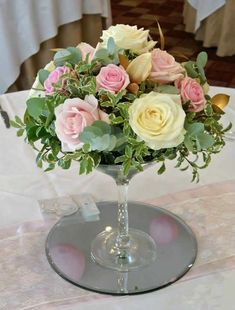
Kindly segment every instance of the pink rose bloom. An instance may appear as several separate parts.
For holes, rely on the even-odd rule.
[[[204,109],[204,107],[206,103],[206,98],[205,100],[203,89],[201,85],[195,80],[189,77],[185,77],[185,78],[177,80],[175,83],[176,87],[180,90],[180,94],[183,102],[186,103],[184,102],[190,101],[190,105],[188,110],[191,112],[198,112]]]
[[[108,116],[105,112],[101,111],[98,107],[98,102],[96,98],[92,95],[87,95],[84,100],[80,99],[81,98],[66,99],[63,104],[61,104],[55,108],[56,121],[55,122],[55,131],[59,139],[62,143],[62,151],[74,151],[81,148],[83,144],[79,139],[79,136],[86,126],[90,126],[94,121],[101,120],[109,122]]]
[[[181,65],[177,62],[176,62],[174,57],[165,51],[163,51],[157,48],[152,51],[152,68],[149,77],[149,79],[153,81],[158,83],[165,84],[170,82],[174,82],[175,80],[183,77],[183,74],[184,70]]]
[[[96,51],[96,49],[91,46],[91,45],[84,42],[81,42],[77,47],[81,50],[82,56],[82,58],[83,62],[86,58],[87,54],[89,54],[88,61],[88,63],[91,63],[92,60]]]
[[[114,94],[119,92],[127,87],[130,82],[129,77],[125,70],[121,67],[117,66],[113,64],[110,64],[105,67],[102,67],[99,73],[96,77],[96,83],[98,92],[101,89],[107,90],[112,93]]]
[[[62,76],[70,71],[68,67],[64,66],[60,67],[58,67],[53,71],[49,74],[48,78],[45,80],[44,85],[45,91],[47,96],[48,95],[53,95],[54,91],[55,91],[54,86],[55,84],[59,83]],[[62,87],[63,82],[62,80],[61,87]]]

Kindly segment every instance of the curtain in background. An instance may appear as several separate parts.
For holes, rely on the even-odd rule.
[[[234,21],[235,13],[235,4],[234,0],[227,0],[225,5],[203,20],[199,28],[195,34],[195,39],[203,41],[203,47],[217,47],[217,55],[222,57],[225,56],[231,56],[235,54],[235,25]],[[196,17],[196,11],[186,0],[183,13],[184,17],[185,31],[194,33]]]
[[[64,25],[59,27],[57,35],[53,38],[41,43],[39,51],[24,62],[21,66],[20,70],[20,74],[15,83],[8,88],[8,92],[23,90],[31,88],[34,80],[39,69],[42,68],[53,58],[54,52],[50,51],[50,49],[55,48],[61,48],[71,46],[76,46],[79,42],[83,41],[88,43],[94,46],[96,45],[102,32],[102,29],[106,28],[106,20],[98,14],[94,15],[83,15],[83,18],[81,20],[70,23]]]

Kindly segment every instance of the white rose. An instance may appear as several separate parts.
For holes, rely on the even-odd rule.
[[[37,75],[35,80],[29,93],[28,98],[35,97],[44,97],[45,95],[44,89],[40,82],[39,81],[39,76]],[[56,68],[53,61],[51,61],[43,68],[46,70],[50,72],[51,72]]]
[[[176,147],[183,142],[185,131],[184,127],[185,113],[182,107],[180,97],[179,95],[163,94],[154,92],[150,92],[149,94],[144,95],[139,98],[135,99],[129,109],[129,118],[130,126],[140,139],[144,141],[149,148],[156,150],[164,148]]]
[[[108,40],[111,36],[113,38],[118,48],[129,49],[139,54],[146,52],[147,52],[155,46],[156,42],[151,40],[149,41],[148,42],[149,30],[144,30],[143,28],[137,29],[137,26],[132,26],[120,24],[117,24],[117,25],[109,27],[108,29],[103,31],[101,39],[103,40],[103,44],[106,48]]]

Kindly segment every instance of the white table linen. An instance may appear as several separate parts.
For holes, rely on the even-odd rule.
[[[202,20],[206,18],[217,10],[224,5],[225,5],[225,0],[187,0],[190,5],[197,11],[196,13],[195,32],[200,26],[200,24]]]
[[[0,0],[0,48],[1,52],[0,63],[1,72],[0,79],[0,94],[5,92],[8,88],[16,79],[20,71],[20,65],[28,58],[39,50],[40,43],[54,37],[57,33],[58,26],[81,19],[83,14],[99,14],[108,19],[106,24],[111,25],[111,12],[109,0],[98,0],[94,1],[90,0],[30,0]]]
[[[21,208],[28,208],[25,199],[29,199],[29,205],[31,204],[35,210],[34,219],[40,219],[40,215],[37,211],[37,203],[36,199],[43,199],[70,194],[83,193],[91,191],[97,200],[112,199],[116,198],[116,189],[114,183],[110,182],[110,178],[96,171],[88,175],[78,176],[78,166],[75,162],[68,171],[58,168],[48,173],[44,173],[42,169],[37,168],[35,162],[36,154],[32,148],[17,137],[14,129],[6,129],[1,118],[0,121],[0,137],[1,141],[0,164],[0,193],[2,190],[2,198],[9,192],[19,198],[18,202],[23,199]],[[156,176],[156,171],[160,166],[155,166],[146,170],[140,177],[135,177],[132,181],[130,187],[130,199],[141,200],[148,200],[169,193],[197,187],[196,183],[191,183],[191,170],[183,172],[173,167],[177,164],[173,161],[167,161],[167,171],[161,176]],[[213,156],[212,162],[208,168],[200,171],[200,185],[208,184],[222,181],[230,179],[233,174],[231,168],[235,155],[235,145],[231,143],[227,143],[226,147],[222,150],[221,154]],[[28,95],[28,91],[20,92],[2,95],[0,98],[0,104],[8,113],[12,120],[15,114],[22,116],[25,109],[25,102]],[[211,87],[211,95],[219,92],[226,93],[231,95],[230,105],[229,109],[235,111],[235,89],[216,87]],[[17,222],[11,212],[9,211],[9,219],[6,219],[6,223],[13,224]],[[143,191],[143,184],[147,185],[149,191]],[[1,222],[8,213],[0,219],[0,226],[5,224]],[[219,168],[221,164],[221,158],[223,158],[223,169]],[[29,214],[26,210],[24,215],[28,218]],[[14,208],[14,204],[10,204],[9,208]]]
[[[235,283],[235,269],[231,267],[223,268],[218,272],[209,272],[205,274],[198,272],[197,276],[191,277],[189,273],[179,282],[162,290],[140,296],[124,297],[114,297],[82,291],[66,282],[55,274],[46,263],[46,259],[41,253],[44,246],[39,236],[42,229],[43,218],[37,200],[73,194],[90,193],[98,200],[116,200],[116,188],[111,178],[96,171],[86,176],[78,176],[78,165],[74,164],[70,170],[57,169],[48,173],[36,167],[35,160],[36,155],[29,145],[25,144],[22,138],[16,138],[15,129],[6,129],[1,118],[0,120],[0,221],[1,253],[6,253],[3,257],[3,266],[8,266],[9,260],[7,253],[15,253],[10,260],[13,264],[24,259],[24,253],[20,253],[20,245],[26,246],[25,255],[31,251],[33,245],[36,255],[42,255],[43,259],[41,263],[43,268],[41,279],[37,278],[38,274],[31,265],[32,257],[25,259],[25,277],[21,279],[23,287],[28,287],[30,282],[35,283],[41,287],[40,281],[55,283],[57,290],[61,289],[61,299],[53,302],[58,303],[60,300],[60,306],[44,303],[42,297],[43,291],[35,291],[34,298],[29,294],[27,302],[28,308],[25,304],[26,288],[14,295],[15,307],[9,308],[11,291],[7,292],[3,291],[0,300],[0,309],[64,309],[68,310],[82,309],[86,310],[95,309],[99,310],[104,308],[130,310],[146,308],[147,309],[182,310],[201,309],[233,309],[233,290]],[[235,178],[234,168],[235,144],[229,141],[223,151],[212,158],[212,162],[208,169],[202,170],[199,184],[190,183],[191,175],[190,171],[181,172],[174,168],[175,162],[167,162],[167,172],[161,176],[156,175],[157,166],[148,169],[140,175],[133,178],[130,187],[130,199],[137,200],[155,200],[159,197],[166,194],[165,202],[171,200],[176,212],[180,210],[177,206],[178,191],[192,189],[191,194],[196,193],[203,198],[202,191],[197,192],[199,186],[228,181]],[[11,119],[16,114],[22,117],[28,92],[24,91],[0,96],[0,104],[8,113]],[[235,112],[235,89],[211,87],[210,93],[226,93],[231,95],[230,109]],[[213,223],[213,208],[211,214],[211,221],[212,229],[216,229],[216,225],[223,220],[223,205],[221,205],[221,219],[219,208]],[[203,208],[199,208],[200,200],[198,200],[198,218],[207,221],[203,216]],[[14,288],[14,279],[7,279],[10,289]],[[191,196],[187,194],[183,195],[187,215],[187,199]],[[27,267],[33,272],[34,278],[27,277]],[[54,291],[49,289],[47,296],[49,300]],[[216,263],[216,255],[222,255],[219,248],[215,255],[215,265]],[[235,182],[230,184],[230,190],[235,186]],[[226,250],[233,251],[233,244]],[[204,260],[209,255],[204,252]],[[215,195],[220,192],[214,188]],[[24,273],[21,269],[17,269],[19,273]],[[24,298],[24,307],[19,308],[23,302]],[[14,265],[10,268],[21,268]],[[196,209],[197,201],[193,201]],[[190,213],[187,219],[190,223]],[[205,243],[211,240],[203,239]],[[5,285],[0,281],[0,287]],[[32,225],[34,233],[30,231]],[[223,240],[229,244],[230,240]]]

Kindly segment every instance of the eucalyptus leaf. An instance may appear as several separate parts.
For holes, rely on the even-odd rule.
[[[95,121],[92,125],[92,127],[98,128],[103,134],[106,133],[111,133],[111,126],[107,123],[103,121]]]
[[[104,48],[100,48],[100,50],[99,48],[95,54],[95,58],[103,59],[107,59],[109,56],[108,50]]]
[[[46,103],[46,102],[45,98],[35,97],[37,98],[32,98],[28,99],[26,103],[27,105],[27,110],[30,116],[31,116],[35,119],[37,119],[42,113],[45,107]]]
[[[204,130],[204,124],[202,123],[193,123],[191,124],[187,124],[186,123],[185,128],[187,131],[187,135],[193,136],[198,135],[198,134],[203,132]]]
[[[202,84],[203,83],[207,82],[206,81],[206,78],[204,70],[202,66],[200,65],[198,65],[198,69],[200,76]]]
[[[188,76],[194,78],[198,77],[198,74],[194,67],[195,66],[195,62],[191,61],[189,61],[185,63],[184,66],[187,72]]]
[[[117,138],[116,142],[115,149],[117,149],[124,145],[127,141],[127,139],[125,135],[121,133],[121,134],[116,135],[116,140]]]
[[[110,135],[109,145],[107,149],[107,151],[113,151],[111,150],[115,149],[117,141],[117,139],[114,135]]]
[[[92,126],[88,126],[80,133],[79,138],[79,139],[84,143],[90,144],[91,140],[101,136],[103,135],[102,129],[101,131],[99,128]]]
[[[194,145],[192,140],[190,136],[191,135],[186,134],[184,139],[184,143],[187,149],[191,152],[194,150]]]
[[[200,145],[202,150],[205,150],[211,147],[215,142],[214,138],[210,135],[206,133],[199,133],[201,134],[197,135],[197,141],[198,141]]]
[[[116,47],[114,39],[111,37],[109,37],[107,44],[107,49],[109,54],[114,54]]]
[[[90,144],[91,150],[93,150],[104,151],[109,149],[110,141],[110,135],[108,134],[104,134],[103,136],[99,137],[99,136],[94,139],[93,138]]]
[[[79,49],[75,47],[69,47],[65,49],[68,51],[69,51],[71,56],[70,55],[69,63],[74,64],[74,65],[79,63],[82,59],[82,54],[80,50],[81,49]]]
[[[62,49],[64,50],[59,50],[54,56],[54,62],[56,66],[61,66],[63,65],[70,60],[72,55],[71,54],[67,49]]]
[[[200,67],[204,68],[206,65],[208,58],[208,56],[206,52],[203,51],[199,53],[196,60],[197,66]]]
[[[172,94],[179,94],[179,90],[174,86],[170,85],[160,85],[158,86],[157,87],[157,91],[161,93]]]
[[[38,76],[40,84],[43,86],[45,81],[48,77],[50,73],[49,71],[44,69],[40,69],[38,73]]]

